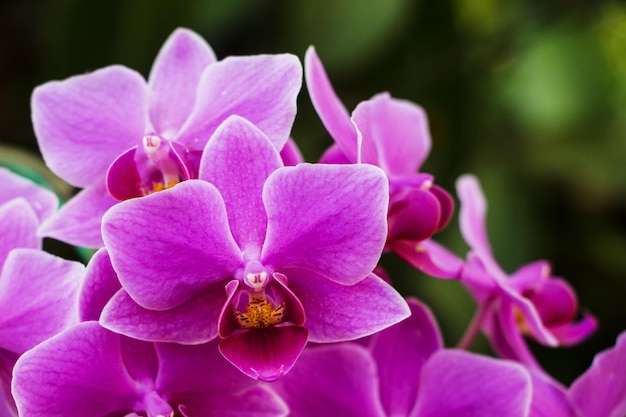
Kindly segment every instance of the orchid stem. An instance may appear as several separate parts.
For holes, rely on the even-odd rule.
[[[458,344],[457,343],[457,348],[465,350],[469,350],[475,339],[483,323],[486,313],[489,308],[490,302],[480,304],[469,325]]]

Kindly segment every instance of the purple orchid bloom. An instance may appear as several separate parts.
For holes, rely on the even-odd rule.
[[[562,279],[551,276],[550,265],[543,260],[523,266],[511,275],[507,275],[495,261],[488,241],[485,222],[486,212],[486,202],[478,181],[475,177],[467,175],[457,180],[457,190],[461,202],[460,217],[460,226],[463,237],[471,249],[461,275],[462,281],[480,304],[472,328],[460,345],[468,345],[475,333],[481,326],[489,336],[494,348],[502,357],[517,360],[531,367],[539,368],[539,366],[524,341],[523,335],[529,336],[547,346],[571,345],[583,340],[595,330],[597,323],[593,315],[587,314],[579,321],[575,322],[578,306],[575,293],[571,287]]]
[[[265,132],[277,149],[281,149],[287,140],[296,113],[296,97],[301,86],[302,68],[296,56],[286,54],[227,58],[217,63],[214,53],[202,38],[190,30],[177,29],[164,44],[156,59],[147,82],[139,73],[122,66],[112,66],[62,81],[50,82],[36,88],[32,97],[32,121],[43,157],[50,169],[73,186],[84,189],[43,225],[42,232],[46,235],[77,245],[97,248],[102,246],[100,232],[101,216],[118,201],[141,196],[171,187],[181,181],[197,177],[197,162],[205,143],[220,123],[233,113],[247,118]]]
[[[578,412],[580,417],[623,417],[626,413],[626,332],[622,332],[618,338],[615,346],[596,355],[590,368],[578,378],[574,382],[570,387],[569,394],[571,400]]]
[[[268,388],[261,386],[235,370],[220,356],[214,343],[196,346],[142,342],[113,333],[99,326],[97,322],[84,322],[73,327],[36,347],[22,356],[16,364],[12,388],[21,417],[125,416],[170,417],[220,416],[237,417],[278,417],[287,415],[287,408],[279,397]]]
[[[457,278],[462,263],[428,238],[446,226],[453,212],[453,200],[447,192],[434,184],[432,175],[417,172],[430,151],[431,143],[427,120],[423,109],[411,102],[393,98],[387,93],[378,94],[368,101],[361,102],[350,116],[333,89],[323,66],[313,47],[309,47],[305,57],[305,71],[307,87],[314,106],[325,127],[335,142],[320,159],[325,163],[353,163],[362,162],[378,166],[383,169],[389,179],[390,199],[388,218],[389,231],[386,246],[417,268],[431,275],[443,278]]]
[[[271,385],[284,398],[291,410],[290,417],[303,417],[327,415],[340,415],[346,417],[448,417],[502,417],[527,416],[531,401],[531,387],[529,373],[520,365],[512,362],[485,357],[459,350],[443,349],[440,333],[429,310],[415,300],[408,300],[413,315],[406,320],[372,336],[368,348],[352,343],[307,348],[290,374]]]
[[[139,199],[125,201],[111,209],[103,219],[103,235],[113,268],[123,287],[105,307],[100,321],[109,329],[137,339],[195,344],[207,342],[218,335],[224,339],[219,346],[222,354],[248,376],[268,380],[276,379],[291,368],[308,340],[319,342],[333,342],[358,338],[376,332],[405,318],[409,312],[405,302],[395,290],[371,272],[376,265],[384,245],[386,233],[387,181],[382,171],[370,165],[320,165],[300,164],[294,167],[284,167],[277,149],[265,134],[245,119],[232,115],[214,134],[204,150],[197,180],[187,181],[171,189]]]
[[[84,268],[81,264],[64,260],[41,251],[41,239],[36,236],[36,231],[39,224],[39,216],[45,217],[56,200],[53,195],[20,178],[15,178],[4,170],[0,170],[0,174],[7,180],[8,187],[0,193],[0,200],[6,200],[7,195],[15,197],[0,205],[0,400],[0,416],[16,415],[15,407],[10,391],[12,369],[19,355],[78,321],[76,305],[78,289],[84,274]],[[17,190],[25,191],[25,197],[17,197]]]

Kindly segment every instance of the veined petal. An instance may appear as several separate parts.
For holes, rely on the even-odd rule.
[[[352,340],[372,334],[399,322],[410,315],[410,311],[404,299],[388,284],[378,277],[372,274],[363,280],[353,285],[347,286],[335,283],[304,270],[285,271],[285,275],[289,277],[289,287],[302,303],[306,316],[305,326],[310,332],[310,341],[315,342],[335,342]]]
[[[157,55],[149,76],[148,85],[151,92],[149,113],[152,125],[157,131],[170,139],[176,134],[190,114],[196,99],[197,88],[202,74],[206,67],[216,61],[214,52],[202,37],[190,30],[178,27],[168,38]]]
[[[200,164],[199,178],[215,185],[224,200],[231,231],[235,240],[244,253],[252,252],[253,256],[259,256],[267,228],[267,217],[262,199],[263,187],[270,173],[283,166],[279,153],[270,142],[266,135],[248,121],[238,116],[231,116],[218,128],[204,150]]]
[[[147,86],[142,76],[134,71],[122,66],[110,66],[86,75],[75,76],[63,81],[53,81],[40,86],[34,90],[31,103],[33,125],[43,157],[50,169],[72,185],[83,188],[103,178],[110,163],[121,153],[137,143],[145,132],[147,121]]]
[[[268,216],[268,228],[262,254],[263,262],[284,273],[281,268],[299,268],[313,271],[332,281],[346,285],[353,284],[361,280],[374,269],[384,246],[387,226],[388,184],[383,172],[378,168],[367,164],[351,165],[319,165],[301,164],[295,167],[285,167],[274,172],[266,182],[263,197]],[[287,274],[290,280],[295,279]]]
[[[266,381],[273,381],[285,375],[293,366],[307,343],[308,337],[308,331],[302,327],[289,325],[280,327],[272,326],[260,329],[251,329],[242,333],[232,335],[222,341],[219,345],[219,349],[223,356],[243,373],[251,378]]]
[[[335,345],[314,347],[304,351],[298,362],[288,375],[271,384],[289,406],[291,417],[341,416],[346,417],[382,417],[386,416],[378,398],[378,379],[376,373],[376,365],[366,349],[354,343],[344,343]]]
[[[63,417],[106,416],[114,412],[132,413],[134,404],[140,397],[133,380],[129,376],[125,369],[120,350],[120,336],[102,328],[95,322],[85,322],[73,327],[27,352],[19,359],[15,367],[12,388],[20,415],[26,417]]]
[[[204,343],[215,338],[217,334],[217,327],[220,310],[225,301],[222,282],[207,286],[203,291],[176,307],[161,311],[145,309],[136,303],[123,289],[118,291],[107,304],[103,310],[100,319],[102,326],[115,332],[137,339],[154,342],[173,342],[187,344],[195,344]]]
[[[580,417],[575,411],[567,395],[567,391],[558,383],[542,372],[531,370],[530,374],[533,388],[532,393],[532,400],[529,415],[531,417]]]
[[[82,264],[65,260],[39,250],[27,249],[15,249],[8,256],[0,276],[0,346],[16,353],[22,353],[73,324],[78,323],[77,299],[79,286],[82,281],[85,269]]]
[[[85,277],[79,292],[79,315],[81,321],[98,320],[103,309],[116,292],[121,289],[121,285],[113,268],[107,250],[101,247],[91,258],[87,266]]]
[[[416,403],[421,371],[424,364],[432,354],[443,348],[443,341],[438,327],[432,314],[428,308],[414,299],[409,299],[408,304],[411,310],[411,316],[399,323],[377,333],[372,336],[369,348],[377,364],[380,383],[381,400],[388,416],[408,416]]]
[[[122,285],[133,299],[142,307],[155,310],[164,310],[180,305],[209,284],[226,279],[234,273],[241,263],[241,253],[230,233],[223,201],[217,189],[209,183],[198,180],[190,180],[181,183],[170,189],[120,203],[107,212],[103,220],[103,238],[109,251],[112,264]]]
[[[626,360],[626,332],[622,332],[617,339],[615,346],[597,354],[594,358],[593,362],[589,369],[573,382],[569,391],[569,396],[579,412],[581,417],[620,417],[626,414]]]
[[[57,209],[59,202],[56,196],[53,192],[34,183],[16,174],[5,168],[0,167],[0,184],[2,184],[2,189],[0,192],[0,205],[5,203],[14,198],[22,197],[27,200],[37,214],[37,216],[40,222],[47,218]]]
[[[307,88],[312,102],[316,111],[330,135],[346,157],[351,163],[356,163],[358,159],[357,133],[355,127],[352,123],[348,112],[337,96],[329,80],[325,70],[314,48],[309,46],[305,56],[305,73]]]
[[[527,417],[531,400],[532,388],[529,374],[521,365],[511,362],[495,359],[457,350],[440,350],[429,359],[422,370],[417,404],[410,417]]]
[[[41,225],[37,232],[39,236],[50,237],[77,246],[92,248],[99,248],[103,246],[101,231],[102,217],[106,211],[117,203],[108,193],[104,182],[95,184],[81,191],[64,205]]]
[[[16,248],[21,248],[40,249],[42,244],[41,239],[37,237],[36,233],[39,222],[36,213],[28,202],[23,198],[16,198],[0,206],[0,272],[10,251]]]
[[[469,175],[464,175],[457,180],[457,190],[458,196],[461,202],[459,217],[461,232],[465,240],[471,248],[481,259],[485,267],[492,277],[497,281],[502,281],[505,275],[493,257],[486,231],[486,218],[487,204],[479,183],[476,177]]]
[[[280,55],[263,55],[244,57],[230,57],[209,66],[202,75],[198,89],[196,103],[190,116],[182,128],[177,140],[193,149],[202,149],[218,126],[230,115],[238,115],[247,119],[265,133],[277,150],[281,149],[287,140],[296,114],[296,97],[301,87],[302,71],[299,60],[295,56],[288,54]]]
[[[287,410],[282,400],[267,387],[262,387],[236,369],[219,354],[216,341],[199,345],[191,346],[176,344],[155,344],[159,359],[160,366],[156,384],[160,391],[169,393],[168,400],[178,405],[184,416],[235,417],[277,417],[287,415]]]
[[[363,136],[362,151],[362,162],[380,166],[387,174],[396,175],[412,174],[418,170],[430,151],[431,141],[426,115],[422,108],[406,100],[393,99],[387,92],[375,95],[372,99],[359,103],[352,115],[352,119]]]

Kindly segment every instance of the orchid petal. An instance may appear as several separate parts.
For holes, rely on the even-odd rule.
[[[84,266],[77,262],[68,261],[39,250],[27,249],[15,249],[8,255],[0,277],[0,316],[2,323],[0,327],[0,346],[16,353],[22,353],[73,324],[78,323],[78,313],[76,307],[79,286],[84,276]]]
[[[87,266],[85,277],[79,292],[79,314],[81,321],[98,320],[104,307],[121,287],[119,281],[110,261],[109,255],[106,249],[102,248],[95,253],[91,258]]]
[[[328,164],[349,164],[354,162],[349,161],[341,149],[337,144],[332,144],[324,153],[320,158],[319,163]]]
[[[622,332],[617,339],[615,346],[597,354],[594,358],[593,362],[589,369],[573,382],[569,391],[571,400],[580,412],[581,417],[621,417],[626,415],[626,369],[626,332]]]
[[[307,343],[308,332],[305,328],[297,326],[271,326],[263,329],[251,329],[242,333],[233,335],[221,341],[219,349],[223,356],[243,373],[251,378],[266,381],[274,381],[287,373],[293,366]]]
[[[11,250],[18,248],[40,249],[42,244],[41,239],[37,237],[36,233],[38,225],[37,215],[30,204],[23,198],[16,198],[0,206],[0,270]]]
[[[567,391],[558,383],[542,372],[532,371],[530,373],[533,387],[532,394],[532,399],[529,416],[534,417],[579,417],[574,410],[567,395]]]
[[[2,185],[2,189],[0,192],[0,206],[10,200],[18,197],[22,197],[26,199],[35,211],[40,222],[44,220],[52,214],[57,208],[59,204],[58,198],[53,192],[34,183],[14,173],[7,169],[0,167],[0,182]]]
[[[399,323],[384,330],[372,336],[369,348],[377,364],[380,383],[380,391],[382,403],[388,416],[408,416],[416,402],[420,375],[423,365],[433,353],[443,348],[443,341],[433,315],[426,306],[413,299],[409,299],[408,304],[411,310],[411,316]]]
[[[295,141],[290,137],[281,151],[280,154],[284,166],[294,166],[299,164],[305,162],[301,152],[297,145]]]
[[[119,201],[123,201],[131,198],[140,197],[144,194],[141,188],[142,180],[139,174],[135,160],[137,145],[118,156],[110,165],[106,175],[106,187],[110,196]]]
[[[204,181],[190,180],[181,183],[170,189],[139,198],[125,201],[110,209],[103,219],[103,238],[109,251],[112,264],[122,285],[134,300],[144,308],[156,310],[165,310],[179,305],[193,296],[197,291],[210,284],[228,278],[241,264],[241,254],[229,231],[225,209],[221,196],[214,186]],[[137,250],[138,241],[147,243]]]
[[[436,185],[434,185],[429,188],[429,190],[437,199],[439,203],[441,212],[440,219],[437,229],[439,231],[443,229],[448,224],[454,210],[454,201],[448,192],[442,188]]]
[[[417,403],[410,417],[524,417],[528,415],[532,390],[530,376],[520,364],[494,359],[463,351],[451,350],[440,350],[429,359],[422,369]]]
[[[582,318],[575,322],[570,322],[550,327],[550,331],[554,337],[558,340],[559,345],[564,346],[571,346],[581,342],[591,335],[598,328],[598,321],[591,313],[584,313]]]
[[[280,55],[263,55],[244,57],[230,57],[209,66],[203,73],[198,88],[197,99],[193,110],[187,121],[182,127],[177,141],[193,149],[202,149],[218,126],[229,116],[235,114],[247,119],[265,133],[277,150],[281,149],[288,139],[296,111],[296,97],[301,87],[302,69],[297,57],[287,54]]]
[[[545,281],[529,298],[537,310],[543,323],[548,327],[572,321],[575,317],[577,312],[577,303],[576,296],[573,290],[565,280],[554,278]]]
[[[107,192],[104,181],[84,189],[65,204],[42,224],[38,230],[38,236],[50,237],[77,246],[92,248],[99,248],[103,246],[101,231],[102,217],[106,211],[117,203]]]
[[[302,270],[284,271],[289,280],[289,287],[302,303],[306,316],[305,326],[310,332],[310,341],[315,342],[334,342],[352,340],[372,334],[401,321],[410,315],[410,311],[404,299],[388,284],[378,277],[372,274],[363,280],[351,286],[346,286],[315,276],[314,273]]]
[[[268,228],[262,254],[263,263],[273,265],[278,271],[282,267],[295,267],[313,271],[332,281],[346,285],[353,284],[363,279],[376,265],[384,246],[387,226],[386,217],[388,201],[388,189],[386,177],[379,168],[369,165],[320,165],[301,164],[295,167],[287,167],[277,170],[269,177],[264,189],[263,198],[268,215]]]
[[[393,99],[387,92],[376,95],[370,100],[359,103],[352,115],[352,119],[363,136],[362,155],[362,162],[369,163],[379,166],[389,175],[402,175],[411,174],[418,170],[430,151],[431,141],[426,115],[422,108],[406,100]]]
[[[103,178],[108,166],[118,155],[137,143],[145,132],[147,120],[147,86],[141,75],[134,71],[122,66],[110,66],[86,75],[75,76],[63,81],[53,81],[37,87],[33,93],[31,106],[33,125],[43,157],[50,169],[72,185],[83,188]]]
[[[486,231],[486,216],[487,204],[479,183],[476,177],[469,175],[464,175],[458,179],[456,185],[458,196],[461,202],[459,217],[461,232],[465,240],[471,248],[481,259],[487,270],[496,281],[502,281],[505,275],[493,257]]]
[[[392,199],[388,216],[389,222],[389,232],[388,241],[397,240],[407,240],[416,242],[424,240],[432,236],[437,229],[441,215],[441,210],[439,202],[435,196],[427,190],[417,189],[412,189]]]
[[[216,61],[214,52],[202,37],[188,29],[178,28],[170,35],[161,48],[156,58],[150,73],[148,84],[151,91],[150,104],[150,118],[155,129],[166,136],[176,134],[192,111],[200,78],[205,68]]]
[[[187,344],[193,344],[204,343],[215,338],[217,334],[217,325],[221,307],[225,301],[222,282],[207,286],[204,291],[176,307],[163,311],[149,310],[141,307],[122,289],[115,294],[103,309],[100,319],[100,324],[106,328],[129,337],[152,342],[173,342]]]
[[[205,148],[200,164],[199,178],[209,182],[216,186],[224,200],[231,231],[236,242],[245,253],[250,252],[259,255],[267,227],[267,218],[262,199],[263,186],[268,176],[283,165],[279,153],[261,131],[245,119],[237,116],[231,116],[218,128]]]
[[[307,417],[330,416],[355,417],[382,417],[386,415],[378,398],[378,382],[375,363],[364,348],[354,343],[347,343],[338,345],[322,346],[305,350],[296,365],[289,374],[272,384],[275,389],[285,400],[290,410],[290,417]]]
[[[443,247],[432,240],[427,240],[419,242],[397,240],[389,243],[390,249],[419,270],[433,277],[448,279],[450,278],[455,279],[459,278],[463,267],[463,261]]]
[[[140,395],[125,369],[120,350],[120,336],[107,331],[94,322],[84,322],[50,339],[24,354],[18,361],[14,369],[13,392],[20,415],[26,417],[73,417],[86,416],[103,417],[115,412],[131,412]]]
[[[355,127],[352,123],[348,112],[337,96],[330,82],[323,66],[314,48],[309,46],[305,56],[305,70],[307,87],[311,100],[316,111],[330,135],[346,157],[351,163],[356,163],[358,158],[357,141],[357,135]]]
[[[180,404],[179,408],[184,416],[233,417],[279,417],[287,414],[286,407],[280,398],[268,388],[260,386],[237,370],[220,355],[215,342],[210,342],[205,344],[193,346],[174,344],[155,344],[160,366],[156,384],[160,391],[169,393],[168,400],[174,404]]]

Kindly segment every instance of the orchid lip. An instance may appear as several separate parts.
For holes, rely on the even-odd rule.
[[[174,411],[168,403],[155,391],[151,391],[146,393],[143,398],[146,409],[146,413],[148,417],[174,417]]]

